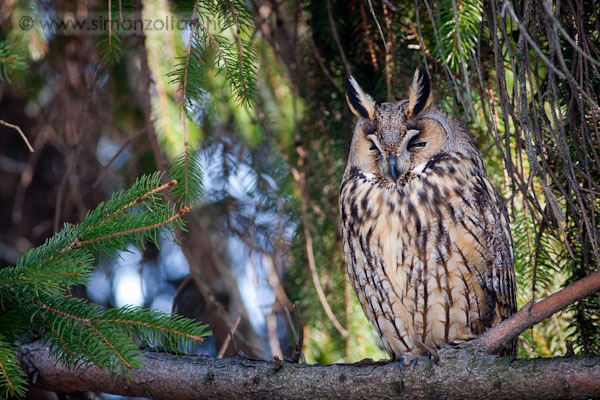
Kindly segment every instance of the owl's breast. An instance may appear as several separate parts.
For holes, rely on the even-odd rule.
[[[359,179],[342,186],[340,202],[343,229],[344,249],[348,271],[367,317],[374,323],[390,355],[399,355],[409,352],[423,354],[429,350],[443,347],[448,343],[469,340],[483,331],[491,310],[479,276],[485,275],[488,262],[485,245],[478,240],[483,216],[465,206],[472,201],[468,181],[459,181],[449,185],[442,177],[432,176],[427,179],[418,179],[396,189],[382,188],[367,179]]]

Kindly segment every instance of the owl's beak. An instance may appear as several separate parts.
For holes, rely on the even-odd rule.
[[[392,178],[394,182],[397,182],[398,178],[401,174],[401,171],[398,170],[397,160],[397,156],[394,154],[390,154],[388,159],[389,163],[390,173]]]
[[[398,152],[390,152],[388,156],[389,174],[394,182],[397,183],[400,178],[404,175],[409,167],[410,161],[410,156],[401,150]]]

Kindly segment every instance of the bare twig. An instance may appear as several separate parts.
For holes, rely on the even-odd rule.
[[[369,8],[372,16],[376,24],[379,31],[379,33],[383,42],[386,53],[389,53],[389,51],[385,37],[381,27],[375,13],[371,0],[368,0]]]
[[[317,269],[314,255],[312,235],[309,228],[308,221],[308,193],[306,187],[306,183],[304,174],[299,172],[296,168],[291,168],[292,174],[295,180],[300,184],[302,189],[301,202],[301,218],[302,222],[309,268],[312,276],[313,283],[320,301],[326,314],[338,332],[344,337],[348,337],[348,332],[340,323],[337,319],[330,306],[321,285]]]
[[[284,360],[283,354],[277,332],[277,315],[273,309],[269,314],[265,316],[267,329],[267,333],[269,345],[271,350],[271,354],[273,355],[276,360]]]
[[[6,121],[0,119],[0,125],[3,125],[16,130],[20,135],[23,140],[27,146],[30,152],[34,152],[34,150],[27,138],[19,126],[5,122]]]
[[[545,1],[541,2],[541,3],[547,16],[552,20],[554,25],[559,29],[563,36],[567,41],[573,48],[575,50],[585,58],[589,61],[598,66],[600,66],[600,62],[589,55],[589,54],[579,47],[566,31],[564,29],[554,15],[550,9],[550,5],[549,5]]]
[[[326,1],[327,6],[327,10],[330,27],[339,51],[341,57],[346,71],[346,74],[349,75],[351,74],[351,69],[345,55],[335,24],[332,13],[332,9],[331,0]]]
[[[289,326],[295,341],[297,344],[299,338],[293,321],[288,307],[283,307],[284,312]]]
[[[67,161],[68,165],[67,169],[62,177],[57,191],[55,209],[55,213],[53,221],[53,231],[58,233],[61,216],[63,195],[64,195],[64,190],[67,182],[71,176],[75,161],[67,157]]]
[[[188,180],[188,147],[187,122],[187,91],[189,67],[192,51],[193,36],[195,32],[194,25],[196,20],[196,16],[198,1],[195,1],[191,18],[192,23],[191,24],[189,33],[187,50],[184,74],[184,80],[182,90],[183,95],[182,104],[182,111],[183,115],[182,122],[184,138],[184,171],[185,169],[184,179],[185,195],[187,196],[189,191],[188,186],[189,185]]]
[[[342,90],[341,89],[340,85],[334,80],[329,71],[325,65],[312,36],[313,35],[309,35],[309,41],[312,49],[315,54],[315,58],[318,62],[320,67],[324,74],[327,78],[338,91]]]
[[[241,320],[241,314],[236,320],[233,327],[229,331],[229,336],[226,337],[217,356],[217,358],[222,358],[226,351],[231,341],[233,341],[235,352],[233,353],[237,354],[237,346],[233,337],[234,336]]]
[[[383,0],[383,2],[389,9],[395,13],[397,13],[398,12],[398,8],[392,4],[390,0]]]
[[[96,187],[105,175],[108,170],[112,164],[116,159],[133,141],[137,139],[145,133],[145,127],[132,136],[127,138],[120,147],[111,158],[108,163],[104,167],[93,184],[92,183],[92,188]]]
[[[363,2],[359,2],[359,8],[364,29],[365,33],[364,37],[367,43],[368,48],[371,58],[371,62],[375,70],[378,70],[378,65],[377,56],[375,52],[375,47],[372,39],[370,30],[369,25],[366,18],[366,14],[364,10]]]
[[[161,171],[166,171],[166,163],[160,150],[152,118],[151,89],[150,72],[148,64],[148,57],[145,42],[145,34],[142,32],[137,35],[137,43],[139,54],[141,72],[143,80],[143,89],[142,98],[145,121],[145,130],[148,136],[149,143],[153,153],[157,169]],[[141,0],[134,0],[135,15],[135,19],[142,21],[142,4]]]
[[[303,322],[299,308],[298,302],[295,302],[293,308],[294,306],[294,311],[298,325],[298,331],[299,333],[297,338],[294,352],[292,356],[292,362],[297,362],[301,358],[303,363],[306,363],[303,352],[304,332],[304,326]]]
[[[419,13],[419,2],[418,0],[414,0],[415,4],[415,8],[417,27],[417,37],[419,41],[419,45],[423,56],[424,65],[428,67],[426,49],[424,44],[423,39],[421,32],[421,27]]]
[[[51,126],[43,129],[40,129],[38,134],[35,139],[34,144],[35,148],[39,150],[31,154],[24,169],[23,169],[19,183],[16,189],[13,204],[13,209],[11,215],[12,222],[18,224],[22,218],[26,192],[33,179],[34,173],[43,149],[51,134]]]
[[[521,33],[525,38],[529,44],[540,58],[540,59],[544,61],[545,65],[555,73],[562,79],[566,79],[565,74],[554,66],[554,63],[550,62],[550,61],[539,47],[535,41],[530,35],[526,28],[520,20],[515,13],[513,8],[509,1],[505,1],[500,14],[503,17],[507,9],[512,19],[518,26]]]
[[[266,261],[263,263],[267,273],[267,280],[273,291],[275,295],[275,299],[284,307],[292,306],[292,304],[288,297],[282,284],[273,262],[272,257],[266,257]]]

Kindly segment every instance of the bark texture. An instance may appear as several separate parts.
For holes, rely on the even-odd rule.
[[[403,362],[320,365],[307,365],[238,359],[217,359],[205,357],[180,357],[159,353],[144,352],[146,369],[131,371],[131,380],[120,374],[116,379],[95,367],[72,372],[49,356],[48,348],[36,342],[21,347],[21,362],[31,382],[37,387],[60,392],[98,391],[128,396],[158,399],[212,399],[216,398],[239,399],[255,398],[266,399],[390,399],[420,399],[435,398],[458,399],[517,399],[521,398],[554,399],[564,398],[579,399],[600,397],[600,356],[581,356],[520,360],[509,357],[501,358],[482,352],[474,353],[468,349],[452,349],[439,352],[440,360],[435,364],[424,358],[407,359]]]

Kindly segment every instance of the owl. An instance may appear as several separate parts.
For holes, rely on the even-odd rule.
[[[438,349],[473,339],[516,311],[516,295],[512,243],[506,207],[489,180],[480,154],[470,134],[456,119],[431,104],[430,78],[426,70],[419,68],[415,73],[409,92],[409,100],[377,104],[365,93],[351,76],[345,79],[346,98],[352,112],[359,117],[354,131],[350,152],[341,187],[339,204],[345,261],[350,279],[366,316],[376,329],[388,354],[395,360],[406,354],[417,355],[435,355]],[[501,350],[500,354],[516,354],[516,341]]]

